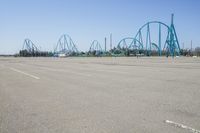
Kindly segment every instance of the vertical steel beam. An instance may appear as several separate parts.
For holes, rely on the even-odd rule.
[[[161,48],[162,50],[161,45],[161,24],[159,22],[159,56],[161,56],[162,52],[162,51]]]

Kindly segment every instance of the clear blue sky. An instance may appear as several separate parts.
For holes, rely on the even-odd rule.
[[[65,33],[71,36],[71,37],[78,47],[79,50],[88,50],[92,41],[96,39],[102,44],[104,43],[104,38],[109,36],[111,32],[113,35],[113,42],[115,46],[122,38],[127,37],[135,36],[139,28],[148,21],[155,20],[161,21],[170,25],[171,12],[175,14],[175,26],[179,38],[180,44],[185,43],[185,47],[190,47],[190,41],[193,40],[193,46],[200,46],[200,0],[126,0],[0,0],[0,54],[10,54],[17,53],[22,47],[23,42],[25,38],[30,38],[36,45],[41,47],[44,50],[53,50],[53,48],[56,44],[60,36]]]

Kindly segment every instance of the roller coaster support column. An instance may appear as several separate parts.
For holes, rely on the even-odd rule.
[[[169,45],[168,49],[169,47],[169,51],[171,55],[171,56],[175,56],[176,54],[179,55],[180,53],[180,47],[176,32],[174,26],[173,20],[174,18],[174,14],[172,14],[171,19],[171,24],[170,29],[169,33],[170,31],[169,38]]]
[[[161,24],[159,24],[159,56],[163,55],[162,54],[161,41]]]
[[[150,56],[151,54],[151,40],[150,27],[148,22],[147,26],[147,30],[146,43],[146,48],[147,52],[146,50],[147,53],[146,54]],[[149,45],[149,49],[148,47]]]

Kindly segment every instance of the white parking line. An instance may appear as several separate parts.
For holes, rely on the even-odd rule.
[[[16,69],[14,68],[10,68],[11,70],[25,75],[33,78],[39,80],[41,78],[38,77],[27,73]]]
[[[200,133],[200,131],[195,129],[182,124],[177,123],[169,120],[165,120],[165,123],[172,125],[176,127],[184,129],[189,131],[193,133]]]

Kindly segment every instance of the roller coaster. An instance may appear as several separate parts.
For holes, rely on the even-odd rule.
[[[41,51],[41,49],[37,49],[39,48],[29,39],[25,39],[23,45],[22,50],[20,50],[19,55],[19,56],[28,57],[33,57],[44,56],[42,57],[52,56],[52,53],[50,52],[45,51]]]
[[[130,37],[122,39],[118,44],[117,48],[121,50],[129,50],[134,49],[138,51],[143,50],[145,55],[149,56],[150,55],[154,52],[155,53],[156,52],[160,57],[162,54],[173,56],[180,55],[180,47],[173,20],[174,16],[172,13],[171,21],[171,25],[168,25],[162,22],[158,21],[154,21],[148,22],[141,27],[136,34],[135,37]]]
[[[89,54],[92,55],[99,56],[103,54],[103,52],[102,48],[100,44],[97,40],[94,40],[91,44],[90,48],[89,49]]]
[[[155,55],[160,56],[164,55],[169,56],[179,56],[180,54],[180,47],[179,43],[174,24],[174,14],[172,14],[171,19],[171,23],[172,24],[168,25],[160,21],[152,21],[148,22],[140,27],[135,36],[123,38],[117,45],[117,48],[113,49],[110,50],[111,55],[116,53],[120,55],[125,55],[136,54],[134,55],[140,54],[148,56]],[[80,55],[80,53],[85,53],[83,52],[79,52],[76,45],[75,44],[70,36],[66,34],[63,34],[59,39],[55,48],[54,49],[54,55],[60,55],[69,56]],[[25,39],[23,45],[22,51],[29,54],[35,55],[35,53],[39,53],[40,51],[33,42],[29,39]],[[87,55],[92,55],[97,56],[101,55],[106,54],[106,50],[104,52],[100,44],[97,40],[94,40],[91,44],[88,52],[89,54]],[[106,43],[105,46],[106,48]]]
[[[23,45],[22,50],[26,50],[28,53],[32,53],[39,52],[39,50],[33,42],[29,39],[25,39]]]
[[[75,44],[69,35],[65,34],[60,37],[54,50],[54,54],[62,54],[69,55],[73,55],[79,52],[78,51],[78,50]]]
[[[40,51],[33,42],[29,39],[25,39],[23,43],[22,50],[20,50],[19,54],[20,56],[29,57],[34,57],[39,55]]]
[[[136,51],[135,54],[139,54],[142,49],[143,51],[143,44],[139,41],[137,39],[130,37],[128,37],[123,39],[118,43],[117,50],[120,50],[120,53],[125,54],[123,55],[127,55],[125,53],[129,52],[130,51],[134,51],[134,50]]]

